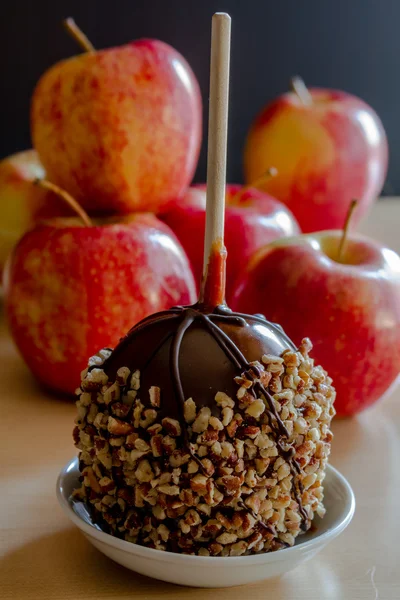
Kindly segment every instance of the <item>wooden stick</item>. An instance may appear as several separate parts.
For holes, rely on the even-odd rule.
[[[302,78],[298,76],[291,77],[290,85],[291,89],[297,96],[303,105],[307,106],[311,106],[313,104],[313,100],[311,95],[309,91]]]
[[[353,199],[350,204],[346,217],[341,238],[340,241],[338,250],[337,261],[341,262],[345,246],[347,240],[350,222],[355,208],[356,208],[358,201],[355,199]]]
[[[67,192],[58,186],[51,182],[45,179],[37,178],[33,183],[41,187],[54,193],[64,200],[76,213],[80,218],[85,226],[89,227],[94,226],[89,216],[75,199]]]
[[[62,22],[66,30],[73,38],[82,48],[85,52],[92,53],[96,52],[95,48],[90,41],[83,31],[79,28],[75,21],[72,17],[68,17]]]
[[[206,220],[202,287],[199,301],[209,306],[215,306],[225,302],[225,269],[226,251],[224,245],[224,222],[225,200],[227,143],[229,80],[231,19],[227,13],[215,13],[212,19],[211,45],[210,88],[208,143]]]

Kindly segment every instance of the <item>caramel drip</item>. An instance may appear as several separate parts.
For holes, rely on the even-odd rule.
[[[219,306],[225,302],[226,274],[226,266],[227,252],[222,239],[214,241],[212,246],[204,279],[202,283],[200,297],[200,303],[203,307],[212,308]]]

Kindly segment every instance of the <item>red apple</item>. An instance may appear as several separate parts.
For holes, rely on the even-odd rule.
[[[354,235],[349,238],[341,262],[336,261],[341,231],[328,231],[276,241],[258,252],[240,280],[232,302],[232,309],[251,313],[262,312],[271,320],[280,323],[295,343],[308,336],[314,344],[313,355],[317,363],[322,364],[332,378],[337,391],[336,409],[339,415],[350,415],[358,412],[377,401],[400,374],[400,257],[393,251],[368,238]]]
[[[201,139],[202,106],[198,83],[188,64],[177,51],[165,43],[156,40],[142,39],[120,47],[82,54],[56,64],[42,76],[33,95],[31,118],[32,138],[50,180],[69,192],[86,209],[100,213],[127,213],[135,211],[158,211],[170,199],[182,194],[191,181],[197,162]]]
[[[0,162],[0,273],[4,266],[7,256],[21,236],[39,220],[44,217],[67,216],[71,214],[69,207],[53,193],[33,185],[32,181],[45,176],[45,171],[35,150],[27,150],[7,157]]]
[[[228,304],[235,285],[235,279],[245,268],[252,254],[261,247],[275,239],[299,233],[299,229],[296,221],[291,213],[285,206],[269,195],[254,188],[242,189],[240,185],[231,184],[227,186],[226,197],[225,226],[225,244],[228,252],[227,269],[227,286],[226,293]],[[168,211],[160,216],[175,233],[189,257],[193,268],[196,282],[200,282],[202,276],[206,197],[206,185],[200,185],[189,188],[183,198],[171,205]]]
[[[244,157],[245,177],[248,183],[254,181],[271,165],[277,168],[278,175],[266,181],[260,188],[271,194],[289,207],[299,222],[303,232],[342,228],[350,199],[355,198],[360,200],[353,220],[354,224],[364,215],[381,191],[387,170],[388,154],[387,140],[381,121],[371,107],[357,97],[340,91],[325,89],[310,89],[308,98],[302,101],[296,93],[292,92],[283,95],[264,108],[253,123],[247,138]]]
[[[81,226],[76,218],[52,219],[28,232],[17,245],[6,268],[5,279],[5,300],[9,326],[17,347],[36,378],[48,387],[61,392],[72,393],[79,384],[81,370],[85,368],[88,358],[101,348],[116,345],[120,338],[137,322],[148,315],[176,304],[186,304],[195,300],[195,287],[187,257],[170,229],[152,214],[137,214],[125,218],[122,222],[105,223],[90,227]]]

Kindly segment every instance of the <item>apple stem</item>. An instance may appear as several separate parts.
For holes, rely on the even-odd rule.
[[[61,198],[75,211],[82,221],[85,226],[89,227],[94,226],[89,216],[74,198],[67,192],[58,186],[51,182],[45,179],[41,179],[37,178],[33,183],[45,189],[53,192]]]
[[[82,48],[85,52],[92,53],[96,52],[95,48],[87,37],[84,33],[78,26],[75,21],[72,17],[68,17],[62,22],[66,30],[72,37]]]
[[[291,90],[295,93],[302,104],[306,106],[310,106],[314,103],[311,95],[309,91],[302,78],[298,76],[293,76],[290,81],[290,86]]]
[[[352,216],[355,208],[356,208],[358,201],[355,199],[353,199],[350,204],[346,217],[339,245],[337,259],[338,262],[341,262],[344,251],[345,245],[347,240],[349,228]]]
[[[270,167],[265,173],[250,183],[243,186],[234,196],[230,202],[230,204],[234,204],[241,198],[244,193],[250,189],[256,189],[261,186],[267,181],[271,178],[276,176],[279,173],[275,167]]]
[[[211,44],[210,87],[208,142],[206,218],[203,272],[199,301],[200,304],[210,309],[225,303],[226,251],[224,244],[224,227],[226,172],[229,85],[230,45],[231,18],[227,13],[215,13],[212,19]]]

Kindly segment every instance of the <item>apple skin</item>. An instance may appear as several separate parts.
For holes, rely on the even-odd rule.
[[[0,272],[2,271],[8,255],[21,236],[39,220],[44,217],[48,218],[58,216],[69,216],[71,212],[70,208],[53,193],[32,184],[35,179],[45,177],[45,171],[35,150],[30,149],[7,157],[0,161]]]
[[[269,319],[280,324],[295,343],[308,336],[314,345],[313,356],[318,364],[322,364],[332,378],[337,391],[335,407],[339,416],[352,415],[375,403],[388,389],[400,373],[400,256],[369,238],[354,235],[348,239],[343,264],[335,262],[341,231],[327,231],[274,242],[256,255],[238,285],[231,306],[233,310],[253,313],[261,312]]]
[[[226,188],[225,232],[225,244],[228,252],[226,286],[226,297],[229,304],[237,276],[246,268],[247,264],[254,252],[269,242],[281,237],[295,235],[300,232],[297,222],[289,210],[274,198],[254,188],[244,189],[241,194],[242,186],[234,184],[228,184]],[[166,212],[160,216],[175,233],[190,259],[196,282],[200,283],[202,277],[204,242],[206,197],[206,184],[200,184],[189,188],[183,198],[174,202]]]
[[[89,227],[80,226],[78,219],[52,219],[25,234],[14,250],[7,264],[4,278],[6,315],[13,339],[25,361],[37,379],[50,389],[71,394],[79,385],[81,372],[87,364],[88,358],[102,348],[116,345],[120,338],[136,323],[150,314],[177,305],[195,302],[195,287],[188,259],[172,232],[153,215],[141,213],[127,217],[121,222]]]
[[[33,94],[31,114],[32,138],[50,180],[69,192],[85,209],[100,214],[128,213],[136,211],[156,212],[170,199],[180,195],[190,183],[197,163],[201,140],[202,122],[202,104],[198,83],[188,64],[178,52],[168,45],[156,40],[142,39],[120,47],[80,55],[58,63],[42,76]]]
[[[388,148],[386,136],[382,123],[373,109],[357,97],[340,91],[316,88],[309,90],[314,103],[310,106],[304,105],[293,92],[284,94],[263,109],[252,125],[247,138],[244,155],[245,180],[249,183],[256,180],[268,167],[275,166],[278,172],[277,176],[267,181],[260,187],[288,206],[296,217],[303,232],[342,228],[344,223],[350,201],[354,198],[359,202],[352,221],[354,226],[367,211],[381,191],[386,176],[388,159]]]

